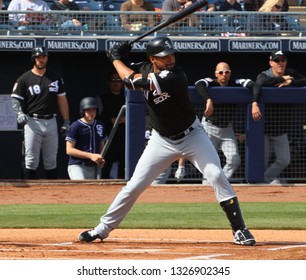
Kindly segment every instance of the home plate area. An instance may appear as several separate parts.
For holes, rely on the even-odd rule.
[[[99,259],[152,260],[273,260],[305,260],[306,242],[306,231],[284,231],[256,230],[252,231],[257,240],[256,246],[243,246],[234,244],[231,240],[231,235],[230,230],[130,230],[118,229],[112,232],[109,238],[103,241],[95,241],[91,243],[85,243],[77,241],[77,235],[82,230],[48,229],[40,229],[36,230],[27,229],[18,229],[20,236],[16,238],[16,230],[10,230],[13,237],[4,238],[3,233],[0,242],[0,259],[89,259]],[[34,231],[41,237],[36,238],[36,242],[31,236],[31,231],[35,236]]]

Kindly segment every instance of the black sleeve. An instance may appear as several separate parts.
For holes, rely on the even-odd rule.
[[[252,102],[258,102],[261,96],[261,87],[259,83],[255,82],[254,83],[252,87],[252,93],[253,95]]]
[[[270,77],[263,73],[260,73],[257,77],[256,83],[257,82],[260,86],[274,86],[285,81],[284,80],[282,77]]]
[[[293,79],[292,82],[292,84],[290,85],[294,86],[303,87],[301,86],[306,86],[306,77],[299,79]]]
[[[294,79],[292,81],[291,86],[306,86],[306,76],[295,70],[291,69],[289,71],[288,69],[288,74],[292,76]]]
[[[257,102],[259,99],[261,95],[261,88],[260,84],[249,79],[237,79],[236,81],[236,85],[237,83],[244,87],[245,87],[251,90],[253,95],[252,102]]]

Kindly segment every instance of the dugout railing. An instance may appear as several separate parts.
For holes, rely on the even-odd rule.
[[[138,29],[131,31],[126,29],[122,26],[121,19],[121,15],[140,17],[139,24],[145,16],[145,18],[152,16],[154,20],[153,26],[158,25],[163,19],[164,14],[170,16],[176,12],[163,12],[159,11],[138,13],[140,12],[105,11],[50,11],[46,12],[26,11],[14,11],[0,10],[0,34],[3,36],[22,36],[26,35],[39,36],[64,36],[68,35],[83,36],[136,36],[152,28],[152,26],[138,25]],[[208,36],[235,37],[264,36],[277,37],[281,36],[284,37],[293,36],[302,37],[306,35],[306,29],[304,21],[306,17],[306,12],[263,13],[257,12],[236,12],[234,11],[222,12],[197,12],[193,15],[197,20],[192,23],[186,21],[182,21],[178,24],[174,24],[159,31],[157,34],[163,34],[177,36],[193,36],[204,37]],[[24,15],[32,24],[27,25],[25,30],[20,30],[17,19]],[[68,20],[73,18],[78,19],[83,25],[76,27],[69,27],[62,25]]]
[[[260,106],[263,116],[262,121],[256,122],[252,119],[251,112],[251,106],[252,96],[249,90],[245,88],[234,88],[230,87],[222,88],[213,88],[208,89],[212,98],[215,103],[224,104],[237,104],[237,116],[235,120],[239,127],[244,129],[246,136],[246,140],[239,148],[242,161],[240,166],[230,181],[240,183],[264,183],[264,136],[265,114],[265,104],[273,104],[273,114],[275,112],[275,119],[273,119],[273,127],[287,125],[291,154],[291,163],[281,174],[280,179],[289,183],[306,183],[306,132],[305,128],[306,120],[306,88],[263,88],[260,102]],[[137,162],[144,149],[146,143],[145,138],[145,121],[146,109],[141,91],[127,91],[126,107],[127,123],[126,150],[126,179],[129,179],[132,175]],[[185,183],[202,183],[202,176],[191,164],[187,163],[187,173],[185,178],[180,182]],[[190,97],[197,113],[200,119],[202,116],[204,100],[197,94],[194,87],[189,87]],[[177,182],[174,177],[174,173],[177,167],[177,162],[172,163],[172,171],[167,182],[172,183]],[[227,118],[227,112],[224,112],[224,117]],[[222,155],[220,154],[223,164]]]

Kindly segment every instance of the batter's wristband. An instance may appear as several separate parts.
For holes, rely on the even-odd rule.
[[[127,78],[131,80],[133,80],[134,76],[136,75],[135,71],[131,73]]]

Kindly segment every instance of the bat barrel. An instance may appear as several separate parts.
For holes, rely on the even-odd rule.
[[[129,41],[128,44],[131,45],[136,42],[149,35],[171,24],[180,20],[193,13],[197,11],[204,6],[207,5],[207,1],[205,0],[201,0],[203,1],[197,1],[187,8],[173,15],[166,20],[162,22],[158,25],[142,34],[133,40]]]

